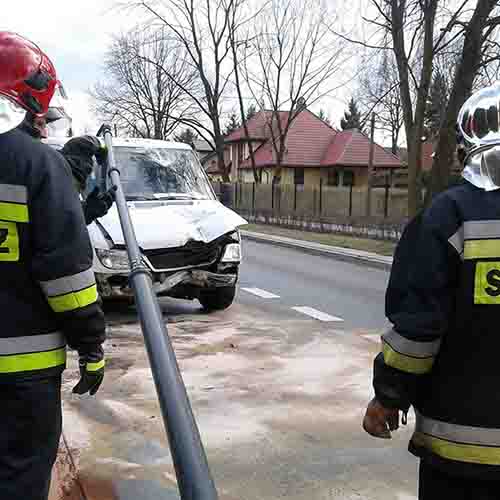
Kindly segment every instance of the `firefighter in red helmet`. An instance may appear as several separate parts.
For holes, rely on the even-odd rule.
[[[0,31],[0,154],[2,161],[0,172],[0,309],[3,324],[0,333],[0,397],[4,410],[0,415],[0,499],[47,500],[52,466],[56,457],[61,431],[61,375],[66,365],[66,344],[79,352],[81,378],[73,392],[96,394],[104,374],[104,356],[102,346],[105,335],[104,317],[99,304],[92,266],[92,250],[78,196],[74,188],[70,169],[63,156],[33,138],[19,127],[27,112],[37,117],[45,116],[58,83],[55,67],[37,45],[16,34]]]

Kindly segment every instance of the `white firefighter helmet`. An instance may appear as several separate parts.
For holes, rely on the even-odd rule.
[[[458,125],[464,138],[472,147],[466,157],[463,177],[474,185],[487,191],[500,189],[500,81],[473,94],[463,105],[458,118]]]

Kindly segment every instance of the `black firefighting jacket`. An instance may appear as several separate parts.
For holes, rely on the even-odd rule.
[[[0,334],[0,376],[37,377],[60,373],[64,369],[66,357],[65,343],[82,354],[99,351],[105,335],[104,317],[99,305],[92,265],[92,251],[79,199],[74,187],[70,169],[61,155],[17,128],[0,136],[0,155],[2,162],[0,178],[0,310],[3,319]]]
[[[500,367],[498,355],[500,351],[499,319],[500,315],[500,191],[485,192],[467,182],[447,191],[436,198],[431,207],[405,232],[398,248],[387,295],[387,315],[394,328],[382,336],[382,351],[374,361],[374,387],[377,398],[386,406],[406,410],[413,404],[416,415],[416,428],[410,444],[410,451],[436,466],[461,475],[498,477],[500,461]]]

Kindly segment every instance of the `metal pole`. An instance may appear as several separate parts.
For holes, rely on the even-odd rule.
[[[112,183],[116,188],[116,203],[125,240],[131,269],[129,277],[133,290],[153,376],[159,400],[164,423],[175,467],[181,500],[218,500],[218,495],[210,471],[201,439],[175,355],[156,296],[153,290],[150,272],[143,263],[120,179],[120,172],[116,165],[113,150],[111,128],[103,125],[100,131],[103,135],[108,152],[108,174]]]
[[[369,152],[368,173],[368,178],[366,200],[366,216],[371,216],[371,188],[373,171],[374,151],[374,140],[375,118],[375,113],[372,113],[371,121],[370,146]]]

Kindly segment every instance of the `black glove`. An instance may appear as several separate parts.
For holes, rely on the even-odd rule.
[[[116,187],[111,188],[105,192],[100,192],[99,188],[95,187],[93,191],[88,195],[83,205],[83,209],[87,226],[94,221],[94,220],[103,216],[107,213],[113,204],[115,197]]]
[[[88,177],[92,171],[93,167],[93,156],[102,165],[107,156],[107,151],[101,144],[98,138],[90,135],[84,135],[86,136],[76,137],[69,140],[60,151],[69,163],[73,174],[80,185],[82,190],[84,190]]]
[[[80,355],[79,363],[80,373],[81,377],[77,385],[74,387],[72,392],[81,395],[88,392],[90,395],[94,395],[98,390],[104,378],[104,369],[105,363],[103,350],[99,347],[95,352],[82,355]]]
[[[98,164],[102,166],[106,163],[108,155],[108,151],[106,147],[100,147],[98,151],[95,153],[95,157]]]

